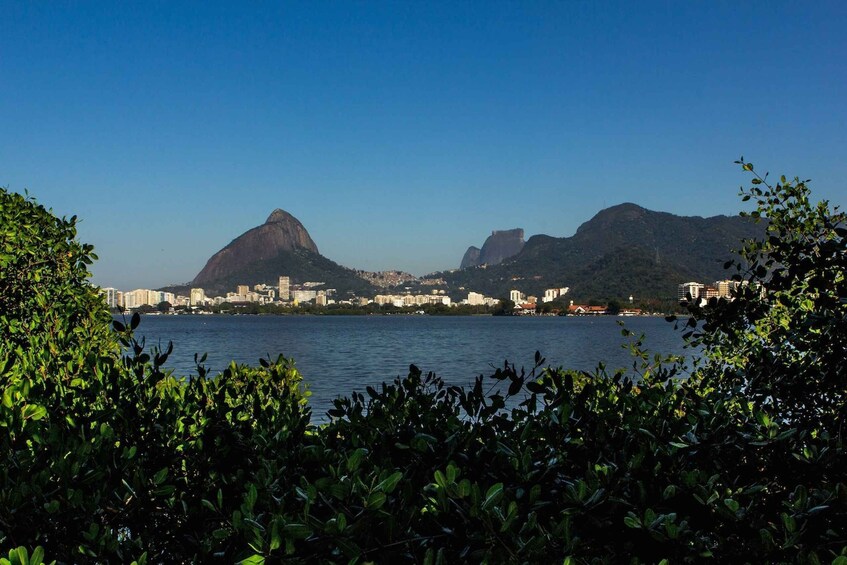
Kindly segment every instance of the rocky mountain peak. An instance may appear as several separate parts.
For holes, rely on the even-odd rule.
[[[479,259],[481,250],[474,246],[470,246],[465,253],[461,261],[460,265],[460,269],[476,266],[480,265]]]
[[[211,284],[219,280],[228,278],[243,271],[248,265],[273,259],[284,252],[303,251],[319,254],[318,248],[301,222],[283,209],[275,209],[268,217],[265,223],[245,232],[211,257],[201,272],[195,277],[193,284],[199,286]]]
[[[277,208],[270,214],[264,224],[278,223],[282,223],[292,221],[299,223],[299,221],[290,214],[281,208]]]
[[[462,260],[460,268],[464,268],[482,265],[496,265],[518,254],[524,248],[524,230],[520,228],[506,230],[494,230],[484,243],[481,249],[472,246],[466,252]]]

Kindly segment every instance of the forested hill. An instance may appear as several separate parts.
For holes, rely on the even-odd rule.
[[[678,283],[694,280],[706,283],[729,277],[723,266],[745,238],[761,237],[765,228],[741,217],[716,216],[711,218],[677,216],[669,213],[651,211],[634,204],[624,203],[601,211],[581,226],[572,237],[558,238],[539,234],[530,238],[519,254],[496,266],[474,267],[430,275],[444,278],[454,291],[460,287],[498,297],[506,295],[513,288],[538,296],[546,288],[566,286],[572,288],[569,297],[575,300],[602,299],[620,299],[628,297],[669,299],[674,297]]]

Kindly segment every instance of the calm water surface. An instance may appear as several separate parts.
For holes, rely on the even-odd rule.
[[[205,364],[215,375],[232,361],[256,365],[261,357],[291,356],[312,391],[311,406],[319,419],[335,397],[408,374],[408,365],[413,363],[426,372],[433,371],[451,384],[465,385],[481,374],[490,374],[505,361],[531,369],[535,351],[539,350],[549,366],[593,370],[601,360],[610,368],[633,366],[617,321],[624,320],[627,328],[646,335],[645,345],[650,351],[681,354],[685,352],[680,333],[662,318],[492,317],[381,316],[143,316],[137,335],[146,337],[148,346],[173,342],[174,350],[167,364],[178,375],[195,375],[194,354],[209,353]]]

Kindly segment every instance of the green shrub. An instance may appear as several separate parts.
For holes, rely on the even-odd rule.
[[[633,371],[610,374],[602,366],[592,373],[547,368],[539,353],[529,374],[507,365],[466,388],[454,387],[412,366],[407,377],[335,400],[328,425],[311,426],[306,391],[290,359],[262,360],[257,368],[233,365],[216,377],[207,375],[200,358],[195,378],[177,378],[164,367],[171,348],[149,351],[132,336],[140,318],[112,325],[98,294],[86,281],[91,248],[74,243],[73,221],[58,220],[30,200],[2,191],[2,309],[0,443],[0,543],[16,559],[26,546],[65,562],[418,562],[698,562],[710,557],[723,562],[847,562],[844,432],[845,410],[845,222],[842,214],[809,203],[806,183],[782,181],[772,188],[757,176],[749,193],[768,222],[768,240],[746,243],[735,271],[741,286],[736,298],[689,306],[692,316],[681,322],[701,354],[689,367],[679,358],[651,357],[632,334]]]

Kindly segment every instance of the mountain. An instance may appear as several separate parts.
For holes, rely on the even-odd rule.
[[[275,209],[263,224],[245,232],[211,257],[190,285],[203,288],[212,293],[222,293],[235,290],[237,284],[251,285],[263,283],[276,286],[279,276],[289,276],[293,284],[309,281],[321,281],[326,283],[325,288],[335,288],[342,296],[346,293],[368,293],[373,287],[357,275],[353,270],[345,268],[322,256],[308,232],[299,220],[282,209]]]
[[[452,289],[462,287],[495,296],[504,296],[512,287],[536,296],[546,288],[569,286],[571,290],[569,296],[576,300],[626,298],[630,295],[640,298],[674,298],[678,284],[688,281],[712,282],[729,276],[722,264],[732,256],[732,250],[740,248],[742,239],[763,236],[763,226],[740,217],[717,216],[709,218],[676,216],[668,213],[651,211],[631,203],[625,203],[601,211],[577,229],[572,237],[559,238],[539,234],[530,238],[518,254],[494,266],[468,268],[434,275],[445,279]]]
[[[479,257],[480,259],[480,249],[474,246],[470,246],[467,250],[463,256],[460,264],[460,268],[463,269],[468,267],[477,266],[480,264]]]
[[[466,252],[462,260],[460,268],[464,268],[482,265],[496,265],[518,254],[524,246],[524,230],[520,228],[508,230],[495,230],[485,241],[481,249],[472,246]]]

